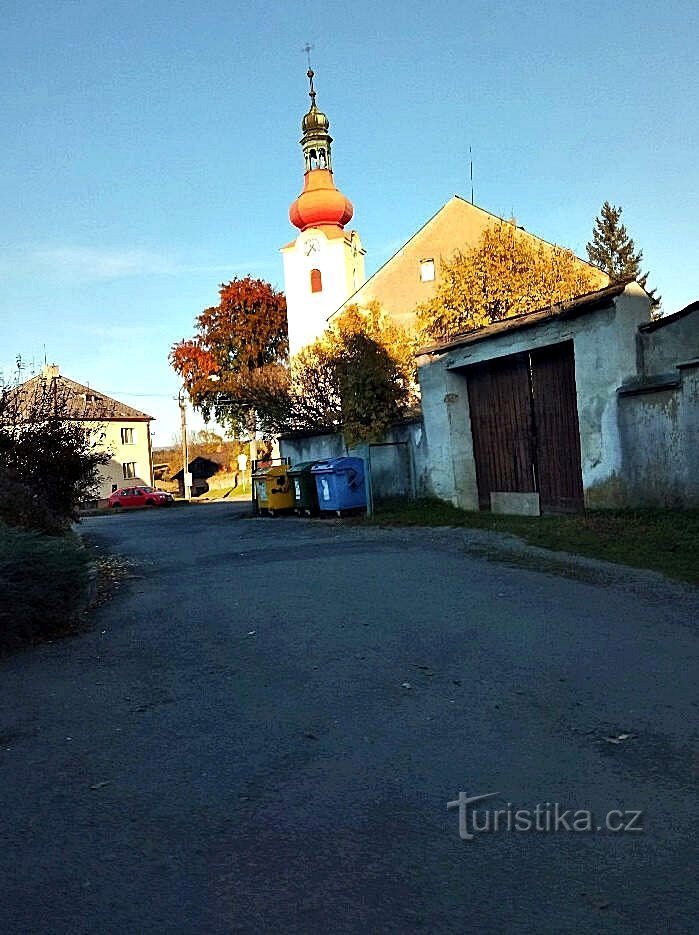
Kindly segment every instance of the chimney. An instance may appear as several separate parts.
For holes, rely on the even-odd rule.
[[[42,377],[46,380],[50,380],[58,378],[60,375],[60,371],[59,366],[55,363],[49,365],[45,364],[42,369]]]

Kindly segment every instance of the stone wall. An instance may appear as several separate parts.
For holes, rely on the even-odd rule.
[[[532,327],[513,329],[471,344],[449,350],[439,356],[420,358],[419,372],[424,416],[430,451],[433,457],[431,469],[435,494],[465,509],[479,509],[467,389],[467,368],[471,365],[568,341],[573,341],[580,435],[583,484],[587,505],[614,506],[617,500],[613,482],[621,468],[621,446],[617,421],[617,388],[637,375],[637,327],[649,318],[649,300],[641,288],[633,284],[614,300],[582,315],[544,319]]]
[[[422,420],[418,418],[393,426],[377,444],[348,447],[342,433],[312,434],[296,434],[280,438],[280,455],[290,458],[292,464],[308,461],[316,461],[348,455],[370,460],[373,489],[376,497],[428,496],[432,491],[427,441]]]
[[[621,505],[664,508],[699,507],[699,359],[680,364],[675,369],[676,379],[640,383],[634,387],[622,388],[619,394],[619,425],[621,441],[622,463],[618,478],[618,494]]]
[[[699,423],[699,385],[695,358],[699,358],[699,302],[659,323],[649,323],[650,304],[645,292],[633,283],[612,301],[578,315],[546,318],[531,326],[496,333],[483,339],[421,357],[419,367],[425,433],[429,455],[429,485],[435,495],[465,509],[478,509],[476,473],[470,422],[467,375],[470,365],[572,340],[573,344],[583,486],[586,506],[600,508],[635,506],[696,506]]]

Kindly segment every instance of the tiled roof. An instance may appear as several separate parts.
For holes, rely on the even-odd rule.
[[[120,402],[93,388],[86,386],[61,375],[48,378],[38,374],[19,386],[18,390],[24,400],[29,400],[38,394],[42,394],[47,387],[61,400],[65,399],[69,418],[78,421],[151,421],[153,417],[124,403]]]

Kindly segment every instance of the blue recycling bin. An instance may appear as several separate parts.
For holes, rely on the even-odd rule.
[[[311,469],[316,485],[320,512],[335,512],[339,514],[345,511],[366,509],[366,497],[363,459],[355,457],[339,457],[317,462]]]

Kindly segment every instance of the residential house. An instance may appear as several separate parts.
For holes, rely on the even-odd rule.
[[[139,485],[152,485],[153,480],[150,423],[153,417],[113,398],[94,388],[77,382],[61,374],[58,365],[44,366],[42,373],[23,383],[19,389],[24,393],[33,393],[48,386],[57,397],[66,400],[69,419],[82,423],[96,449],[110,452],[110,461],[99,469],[100,476],[98,495],[99,499],[105,499],[115,490],[123,487]]]

